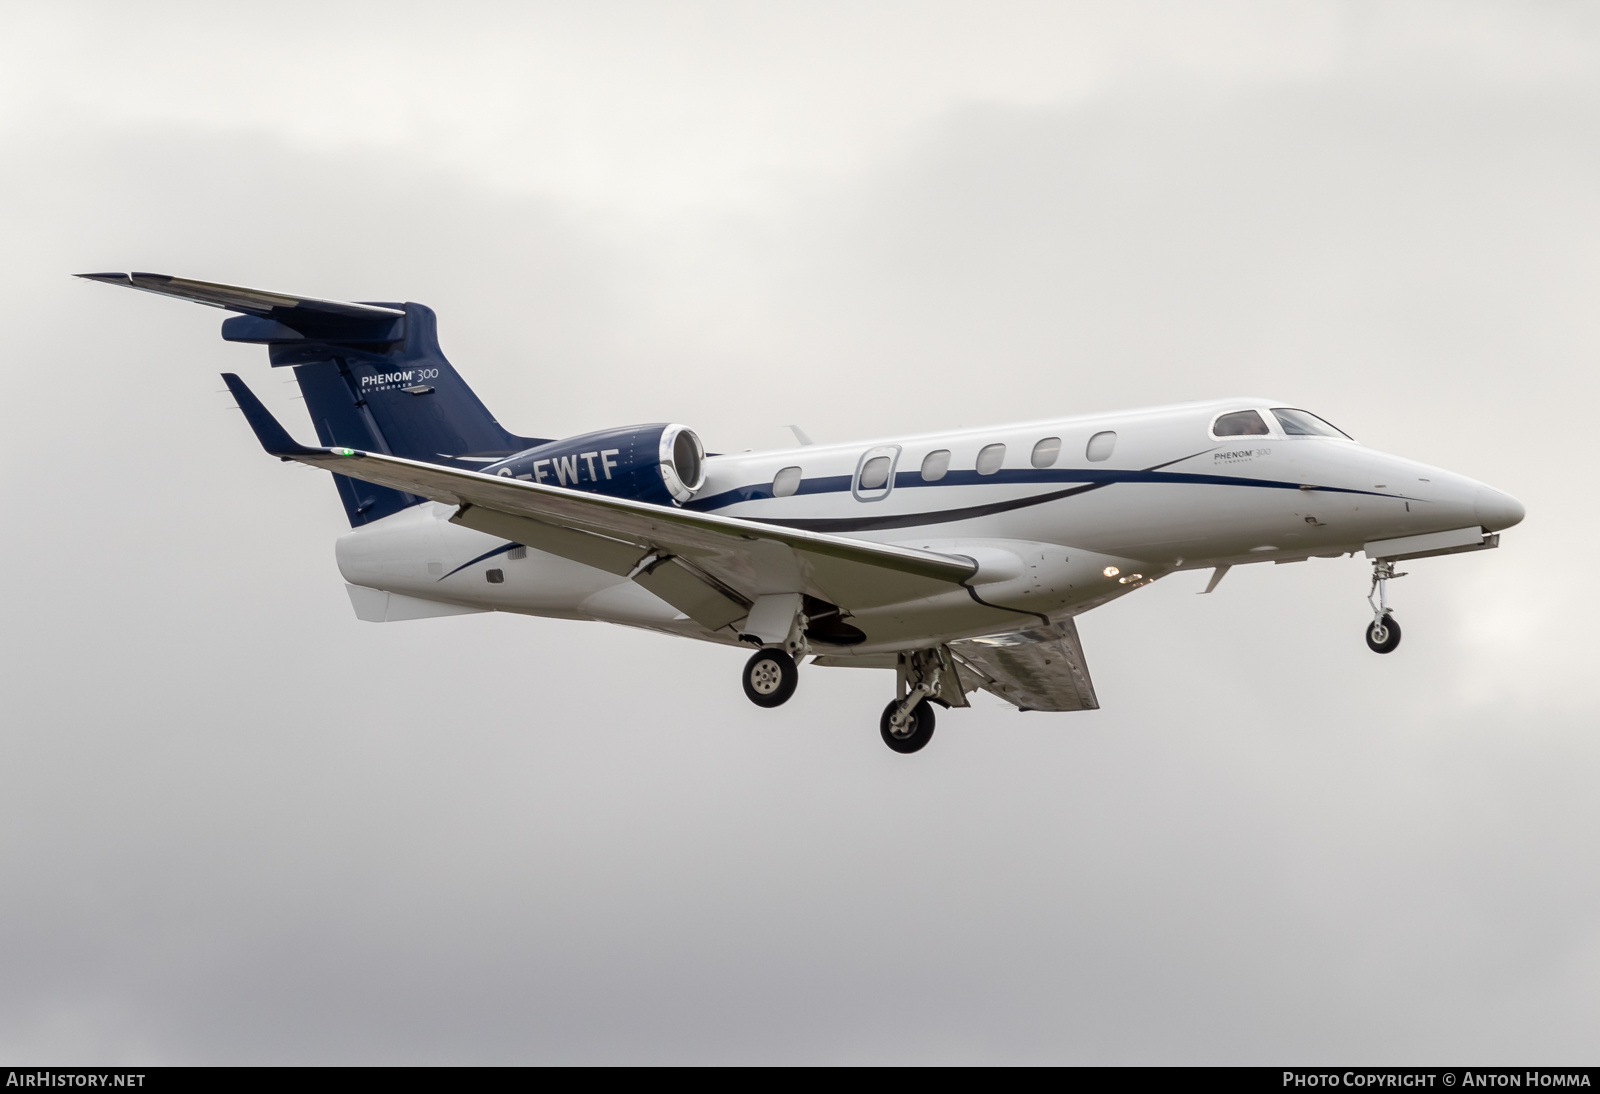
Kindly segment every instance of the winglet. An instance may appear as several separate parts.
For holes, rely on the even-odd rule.
[[[221,375],[264,449],[270,454],[285,459],[291,459],[298,456],[325,454],[327,449],[306,447],[297,443],[259,400],[238,375],[229,373]]]

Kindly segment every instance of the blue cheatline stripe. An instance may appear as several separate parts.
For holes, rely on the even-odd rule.
[[[708,511],[747,501],[773,499],[771,481],[739,487],[702,499],[691,501],[684,508],[701,511]],[[796,495],[849,492],[853,475],[837,476],[819,476],[801,480]],[[902,486],[905,475],[918,473],[897,473],[895,486]],[[923,485],[938,485],[936,482]]]
[[[990,475],[980,475],[975,471],[950,471],[942,479],[932,482],[922,480],[918,472],[898,472],[895,478],[895,489],[1000,484],[1084,483],[1099,486],[1134,482],[1218,485],[1281,489],[1301,489],[1301,483],[1221,475],[1160,471],[1152,468],[1137,470],[1072,469],[1064,470],[1002,470]],[[745,501],[773,499],[771,482],[734,488],[690,503],[685,508],[700,511],[712,511]],[[821,476],[802,481],[795,495],[849,492],[852,476]],[[1311,485],[1310,490],[1390,497],[1400,497],[1374,491]]]
[[[498,555],[509,551],[521,545],[513,542],[507,542],[457,567],[437,580],[442,581],[464,569]]]
[[[833,518],[744,518],[755,522],[810,531],[838,532],[893,529],[959,521],[1033,506],[1117,484],[1138,483],[1232,486],[1265,489],[1285,489],[1402,498],[1374,491],[1304,484],[1275,480],[1160,470],[1211,450],[1206,450],[1139,470],[1090,469],[1011,469],[981,476],[974,470],[951,471],[938,481],[926,482],[917,471],[896,472],[895,488],[916,488],[992,484],[1078,483],[1083,485],[1022,498],[954,509],[910,514]],[[704,511],[720,509],[740,502],[773,498],[770,482],[736,488],[690,503],[687,508]],[[853,476],[821,476],[802,482],[796,494],[848,492]]]

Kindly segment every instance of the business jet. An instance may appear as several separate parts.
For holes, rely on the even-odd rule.
[[[1317,415],[1274,399],[1238,398],[838,444],[813,444],[797,426],[795,448],[709,455],[695,431],[679,423],[628,425],[558,439],[517,436],[499,424],[440,352],[434,311],[417,303],[331,301],[147,273],[96,273],[77,276],[239,312],[222,323],[223,340],[267,346],[271,365],[293,370],[319,443],[297,443],[236,374],[222,377],[267,454],[331,471],[351,526],[334,550],[357,619],[384,622],[492,611],[613,623],[753,650],[742,676],[744,694],[759,707],[778,707],[794,694],[801,664],[893,670],[896,690],[878,720],[883,741],[898,754],[920,751],[935,732],[935,707],[961,708],[983,690],[1024,711],[1083,712],[1099,705],[1073,618],[1177,571],[1211,569],[1207,594],[1237,565],[1364,554],[1372,564],[1366,644],[1377,654],[1393,653],[1402,636],[1387,599],[1397,562],[1493,548],[1525,512],[1515,498],[1463,476],[1364,447]]]

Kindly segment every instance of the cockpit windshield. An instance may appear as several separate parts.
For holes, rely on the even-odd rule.
[[[1348,435],[1317,416],[1303,410],[1287,408],[1273,408],[1272,413],[1277,419],[1285,435],[1290,436],[1321,436],[1351,439]]]
[[[1269,434],[1267,424],[1256,410],[1245,410],[1220,415],[1212,426],[1213,435],[1217,437],[1234,436],[1265,436]]]

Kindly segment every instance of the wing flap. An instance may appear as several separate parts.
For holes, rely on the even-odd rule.
[[[621,576],[628,576],[650,552],[638,545],[570,529],[476,505],[464,506],[450,518],[451,522],[531,547],[537,550],[579,562]]]
[[[629,576],[659,598],[708,629],[716,630],[746,616],[750,604],[679,563],[673,556],[657,556],[640,545],[473,505],[465,505],[450,518],[452,522],[625,577]]]
[[[1074,622],[1070,618],[1046,627],[948,643],[951,651],[957,657],[964,687],[984,689],[1024,710],[1066,712],[1098,709],[1099,705]]]
[[[634,578],[635,582],[708,629],[717,630],[746,617],[750,610],[750,604],[729,591],[718,582],[699,573],[676,557],[665,557],[640,571]]]

